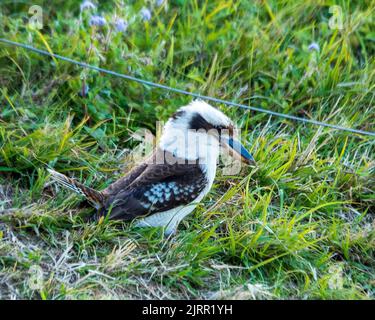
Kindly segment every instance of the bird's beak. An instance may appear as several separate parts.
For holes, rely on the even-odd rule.
[[[245,163],[251,165],[256,166],[256,163],[253,157],[239,141],[232,138],[233,137],[225,138],[227,137],[222,137],[222,142],[228,147],[230,151],[232,151],[231,155],[236,158],[239,159]]]

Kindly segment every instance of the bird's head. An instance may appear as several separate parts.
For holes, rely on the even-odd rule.
[[[200,161],[211,158],[217,158],[221,146],[227,149],[232,156],[239,159],[248,164],[255,164],[254,158],[250,154],[239,141],[238,133],[232,120],[219,110],[200,100],[196,100],[191,103],[178,109],[166,123],[159,145],[162,149],[171,152],[176,156],[184,159],[193,160],[199,159]]]

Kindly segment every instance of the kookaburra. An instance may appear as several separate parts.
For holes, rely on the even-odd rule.
[[[137,226],[143,227],[147,226],[164,227],[165,236],[175,232],[180,221],[195,209],[196,205],[204,198],[211,188],[215,178],[218,159],[221,145],[228,149],[231,155],[249,164],[255,163],[253,158],[235,137],[235,127],[232,121],[223,113],[203,101],[197,100],[186,106],[179,108],[166,123],[158,144],[151,156],[102,191],[97,191],[53,170],[48,169],[55,181],[85,197],[98,211],[97,217],[109,215],[110,219],[132,220],[138,217]]]

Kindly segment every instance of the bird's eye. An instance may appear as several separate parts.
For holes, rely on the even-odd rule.
[[[233,131],[234,131],[233,127],[221,126],[216,126],[215,128],[218,132],[220,136],[223,135],[230,136],[228,137],[233,137]]]

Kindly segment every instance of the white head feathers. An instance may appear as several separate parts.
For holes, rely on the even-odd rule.
[[[207,161],[211,159],[216,161],[219,153],[220,143],[217,136],[208,133],[213,130],[218,130],[233,128],[233,123],[225,114],[208,104],[200,100],[195,100],[188,105],[180,108],[177,111],[168,121],[165,126],[159,145],[161,149],[171,152],[176,156],[182,159]]]

